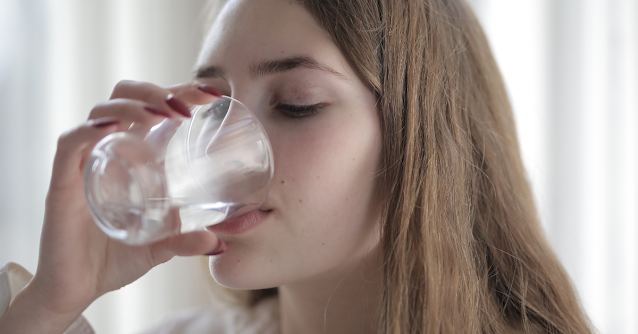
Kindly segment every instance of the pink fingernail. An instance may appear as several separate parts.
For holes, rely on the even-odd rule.
[[[219,244],[216,250],[215,250],[210,253],[204,255],[212,256],[217,255],[224,253],[227,249],[227,246],[225,242],[223,240],[219,239]]]
[[[155,114],[169,118],[170,118],[171,115],[168,112],[157,107],[149,104],[144,107],[144,109],[154,114]]]
[[[98,128],[102,128],[114,125],[120,123],[120,120],[108,117],[106,118],[102,118],[94,120],[91,126]]]
[[[217,97],[222,97],[222,94],[220,90],[215,87],[209,85],[201,84],[203,85],[199,85],[198,88],[199,90],[208,94],[213,95]]]
[[[186,117],[190,118],[191,116],[190,111],[186,104],[185,104],[174,96],[173,94],[168,94],[165,100],[168,105],[173,109]]]

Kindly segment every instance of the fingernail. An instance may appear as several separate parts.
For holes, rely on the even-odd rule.
[[[110,117],[106,117],[104,118],[96,119],[92,122],[91,126],[98,128],[102,128],[114,125],[120,123],[120,120]]]
[[[155,114],[169,118],[170,118],[170,114],[168,112],[157,107],[149,104],[144,107],[144,109],[154,114]]]
[[[190,118],[191,116],[190,111],[186,104],[185,104],[174,96],[173,94],[168,94],[165,100],[168,105],[173,109],[186,117]]]
[[[204,255],[212,256],[221,254],[225,252],[227,248],[227,246],[225,242],[223,240],[219,239],[219,244],[216,250],[215,250],[210,253]]]
[[[199,85],[198,88],[199,90],[208,94],[213,95],[218,97],[222,97],[222,94],[220,90],[212,86],[203,84],[201,85]]]

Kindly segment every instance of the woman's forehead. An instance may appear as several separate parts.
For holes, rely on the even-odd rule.
[[[228,3],[221,12],[211,29],[205,42],[206,46],[222,47],[235,46],[243,46],[247,49],[251,49],[255,52],[268,47],[279,48],[284,46],[289,47],[306,44],[306,40],[320,37],[321,30],[310,13],[301,5],[296,2],[281,0],[261,0],[257,1],[237,0]]]
[[[210,65],[219,66],[225,68],[233,66],[229,63],[242,64],[251,64],[291,57],[311,57],[328,63],[336,70],[343,73],[348,70],[342,68],[347,65],[340,51],[310,13],[304,6],[295,1],[279,0],[236,0],[228,2],[221,12],[206,39],[198,63],[198,67]]]

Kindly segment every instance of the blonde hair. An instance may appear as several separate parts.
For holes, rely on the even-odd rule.
[[[310,11],[332,38],[352,67],[377,98],[383,133],[382,163],[380,173],[380,189],[385,195],[382,234],[382,244],[384,251],[381,333],[592,333],[592,328],[580,305],[566,273],[550,248],[539,225],[535,207],[520,156],[513,117],[505,88],[483,32],[464,0],[297,0]],[[254,291],[248,300],[253,304],[274,290]]]

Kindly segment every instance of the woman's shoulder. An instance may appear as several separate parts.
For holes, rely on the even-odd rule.
[[[221,333],[271,334],[279,333],[279,304],[277,296],[262,301],[254,307],[249,309],[244,307],[234,306],[225,308],[219,307],[203,307],[177,312],[170,315],[164,318],[152,327],[139,334],[186,334]]]

